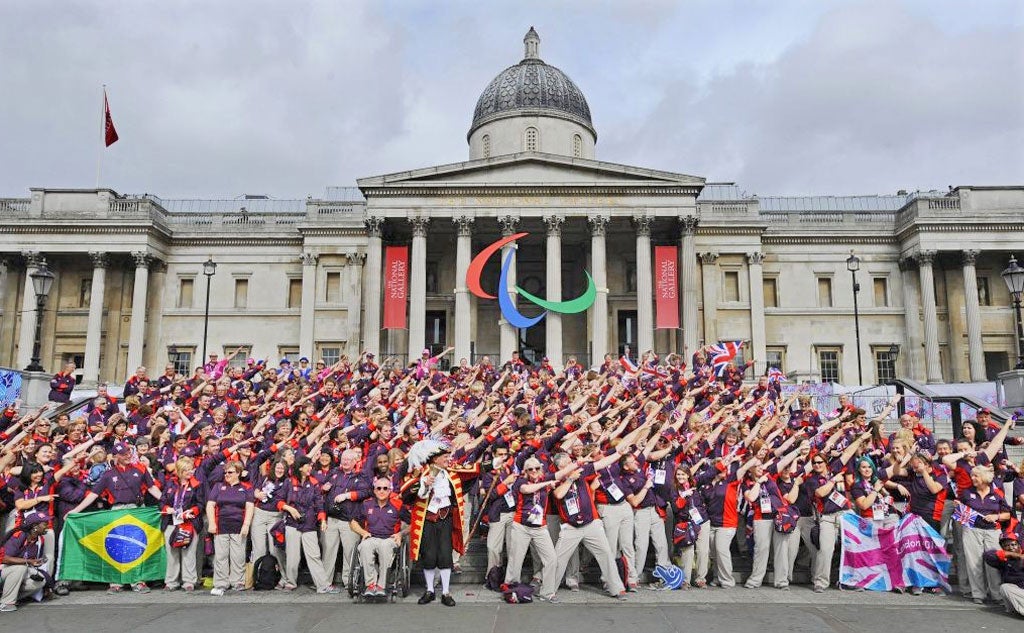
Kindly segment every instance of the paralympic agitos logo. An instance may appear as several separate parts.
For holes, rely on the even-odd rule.
[[[572,314],[584,312],[595,303],[597,292],[596,286],[589,272],[584,271],[587,281],[587,288],[583,294],[573,299],[565,301],[551,301],[535,296],[517,285],[513,287],[515,292],[524,299],[546,310],[535,317],[526,317],[518,311],[507,290],[509,286],[509,272],[514,254],[514,249],[508,252],[501,267],[497,296],[485,292],[481,286],[481,275],[485,265],[492,255],[505,246],[529,235],[528,233],[517,233],[499,240],[486,247],[472,260],[466,274],[466,281],[468,288],[472,294],[482,299],[493,299],[497,298],[502,315],[511,326],[521,329],[528,328],[540,322],[549,311],[564,314]]]

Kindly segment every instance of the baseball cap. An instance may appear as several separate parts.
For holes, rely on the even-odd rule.
[[[130,453],[130,449],[128,445],[122,442],[118,442],[113,446],[112,453],[115,455],[125,455]]]

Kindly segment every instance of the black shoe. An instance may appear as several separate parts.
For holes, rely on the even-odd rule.
[[[441,602],[444,606],[451,607],[457,606],[453,598],[450,594],[443,594],[441,597]]]
[[[435,600],[435,596],[434,592],[428,590],[418,599],[418,604],[422,605],[427,604]]]

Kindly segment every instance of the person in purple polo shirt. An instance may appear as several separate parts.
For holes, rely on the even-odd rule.
[[[142,503],[144,495],[148,493],[158,500],[161,498],[161,491],[148,471],[136,464],[132,464],[132,449],[126,443],[118,442],[113,447],[113,465],[102,474],[85,497],[69,514],[78,513],[88,507],[101,497],[108,503],[113,510],[138,507]],[[132,585],[133,592],[146,593],[150,591],[146,583],[141,581]],[[121,592],[122,586],[118,584],[111,584],[108,591],[112,593]]]
[[[382,597],[386,596],[387,574],[397,549],[402,544],[402,524],[400,516],[402,508],[402,502],[399,496],[393,494],[390,479],[381,476],[372,482],[373,497],[362,502],[361,519],[350,519],[350,527],[362,540],[358,548],[361,563],[366,582],[364,596],[369,597]]]
[[[354,449],[348,449],[342,452],[338,467],[330,471],[322,485],[325,497],[326,528],[322,533],[322,559],[325,571],[329,580],[334,580],[339,548],[343,557],[342,566],[342,583],[347,584],[349,578],[352,554],[359,543],[359,536],[350,526],[351,520],[359,518],[362,503],[370,497],[371,478],[357,467],[360,453]]]
[[[211,486],[206,506],[209,533],[214,535],[214,585],[210,595],[222,596],[229,587],[239,591],[245,590],[244,579],[246,544],[254,511],[254,496],[251,486],[240,481],[243,464],[238,461],[229,461],[223,469],[224,480]]]
[[[52,519],[52,515],[42,512],[31,511],[25,515],[20,526],[12,534],[0,550],[0,579],[2,579],[2,594],[0,594],[0,612],[12,612],[17,610],[16,602],[20,599],[25,598],[37,592],[44,586],[45,576],[38,570],[47,562],[44,553],[44,536]]]

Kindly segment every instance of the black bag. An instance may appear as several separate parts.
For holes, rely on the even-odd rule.
[[[255,590],[274,590],[282,577],[280,569],[276,558],[272,554],[267,554],[256,560],[253,569],[253,586]]]
[[[820,519],[816,519],[815,522],[810,531],[810,540],[814,547],[820,550]]]

